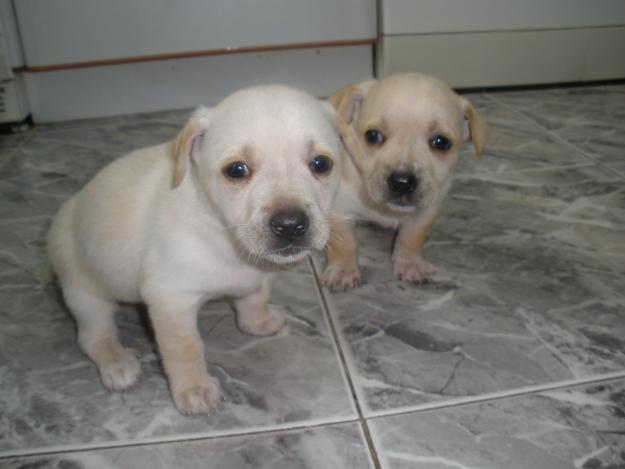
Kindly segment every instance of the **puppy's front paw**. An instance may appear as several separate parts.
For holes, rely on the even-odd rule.
[[[220,393],[220,388],[218,382],[214,378],[207,376],[198,383],[174,394],[173,398],[179,411],[185,415],[202,414],[210,413],[218,404]]]
[[[393,270],[396,277],[400,280],[417,283],[424,283],[430,281],[432,274],[437,270],[435,266],[427,262],[420,256],[409,259],[396,258],[393,263]]]
[[[259,336],[269,336],[275,334],[282,328],[286,321],[285,315],[281,312],[270,307],[265,314],[251,317],[253,318],[248,318],[244,321],[239,318],[239,327],[243,332]]]
[[[322,283],[332,291],[342,291],[358,287],[360,283],[360,273],[358,269],[345,269],[334,267],[327,267],[322,276]]]
[[[109,362],[99,368],[102,381],[105,387],[110,391],[120,391],[125,390],[133,386],[136,382],[141,371],[141,366],[137,356],[137,352],[131,349],[118,347],[120,348],[111,351],[112,356]]]

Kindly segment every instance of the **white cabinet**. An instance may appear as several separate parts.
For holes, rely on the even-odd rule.
[[[199,51],[233,49],[245,47],[368,39],[377,37],[375,0],[180,0],[20,0],[15,2],[27,63],[31,67]]]
[[[10,0],[0,0],[0,123],[19,123],[28,117],[29,110],[23,86],[22,74],[14,73],[14,68],[22,67],[23,63],[13,8]]]
[[[6,55],[8,62],[12,68],[18,68],[23,66],[24,64],[21,48],[17,22],[15,16],[13,4],[11,0],[0,0],[0,28],[3,39],[3,50]]]
[[[259,83],[278,82],[297,86],[319,96],[326,96],[348,82],[371,78],[373,70],[373,43],[377,35],[376,0],[52,0],[14,0],[22,37],[27,75],[26,84],[34,119],[38,122],[210,105],[239,88]]]
[[[600,0],[596,1],[586,0],[382,0],[382,32],[386,35],[409,34],[454,33],[548,29],[560,29],[623,25],[625,18],[625,0]]]
[[[462,0],[381,0],[381,40],[377,58],[377,67],[379,75],[412,70],[436,75],[455,87],[481,87],[614,79],[625,78],[625,0]]]

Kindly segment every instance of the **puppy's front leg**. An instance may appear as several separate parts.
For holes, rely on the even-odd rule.
[[[360,281],[360,273],[358,268],[357,253],[357,245],[354,232],[354,225],[347,221],[338,221],[332,218],[331,223],[331,232],[329,241],[326,247],[327,257],[327,265],[322,277],[322,283],[334,291],[342,291],[348,289],[357,287]]]
[[[271,283],[268,279],[263,284],[260,290],[245,297],[234,300],[234,304],[237,315],[237,322],[240,329],[244,332],[255,335],[265,336],[274,334],[280,330],[285,322],[285,318],[283,314],[273,309],[268,307],[267,303],[271,292]]]
[[[431,216],[419,219],[412,223],[401,225],[399,231],[395,244],[392,257],[393,261],[393,269],[395,276],[401,280],[420,283],[429,281],[430,277],[436,270],[434,266],[423,259],[421,253],[423,245],[439,213],[438,211]]]
[[[200,301],[188,301],[156,300],[152,299],[148,304],[149,312],[165,371],[167,375],[172,396],[178,409],[185,414],[208,413],[217,405],[220,391],[218,382],[208,374],[204,355],[204,346],[197,328],[197,312]]]

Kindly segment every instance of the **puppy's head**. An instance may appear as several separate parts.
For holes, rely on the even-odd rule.
[[[354,131],[358,140],[350,152],[361,174],[368,197],[383,209],[397,214],[408,213],[440,203],[449,187],[451,172],[457,161],[459,149],[464,141],[471,141],[478,157],[487,139],[489,129],[470,103],[439,80],[415,73],[407,73],[387,77],[379,81],[369,81],[345,87],[328,100]]]
[[[328,211],[337,191],[340,178],[341,157],[340,128],[346,128],[331,106],[305,93],[288,87],[274,85],[249,88],[232,94],[213,109],[199,108],[174,143],[175,170],[174,187],[190,184],[204,195],[220,218],[226,232],[249,261],[284,264],[300,260],[312,249],[322,249],[329,237]]]

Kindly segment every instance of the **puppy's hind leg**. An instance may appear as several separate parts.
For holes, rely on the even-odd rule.
[[[237,324],[242,331],[251,334],[261,336],[268,336],[276,333],[281,329],[285,322],[285,318],[283,314],[273,308],[268,307],[267,303],[271,292],[271,285],[268,280],[259,291],[245,297],[234,300],[234,304],[237,315]]]
[[[117,306],[116,302],[104,299],[79,286],[65,284],[63,288],[63,294],[67,305],[76,319],[78,330],[78,342],[82,349],[97,365],[104,386],[110,391],[124,390],[134,385],[141,371],[141,366],[135,351],[122,346],[119,341],[114,316]]]

